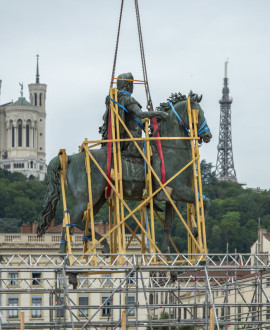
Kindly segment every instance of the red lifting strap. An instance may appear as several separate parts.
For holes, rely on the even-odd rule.
[[[156,143],[158,152],[161,162],[161,181],[163,185],[166,181],[165,171],[165,167],[163,155],[162,149],[161,142],[160,140],[156,140]],[[155,117],[151,119],[151,122],[153,126],[154,130],[154,133],[158,128],[158,126],[156,118]],[[158,131],[156,134],[156,137],[160,137],[160,135]]]
[[[161,142],[160,140],[156,140],[156,143],[159,156],[161,160],[161,181],[163,185],[166,181],[165,171],[165,167],[162,149]],[[107,145],[107,177],[111,180],[110,172],[111,166],[112,145],[112,142],[108,142]],[[109,109],[108,124],[108,140],[112,140],[112,135],[111,114],[111,109]],[[155,132],[158,128],[156,118],[152,118],[151,121]],[[106,195],[107,197],[111,196],[111,187],[109,183],[107,181],[107,190]],[[161,137],[158,131],[156,134],[157,137]]]

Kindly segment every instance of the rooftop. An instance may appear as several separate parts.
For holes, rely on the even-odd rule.
[[[31,103],[26,100],[25,97],[19,97],[17,101],[12,104],[15,105],[19,105],[32,106]]]

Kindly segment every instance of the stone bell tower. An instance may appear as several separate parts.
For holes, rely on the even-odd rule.
[[[47,170],[46,161],[45,138],[46,102],[46,84],[39,83],[39,64],[37,55],[36,82],[29,85],[30,102],[23,96],[24,83],[18,83],[21,87],[20,96],[17,101],[0,105],[0,168],[13,172],[21,172],[29,178],[33,176],[43,181]]]
[[[37,108],[38,112],[38,121],[36,124],[36,131],[37,155],[40,159],[45,161],[46,157],[45,141],[46,123],[46,96],[47,84],[41,84],[39,77],[40,77],[39,72],[39,55],[37,55],[36,78],[36,82],[28,85],[29,89],[29,93],[30,103]]]

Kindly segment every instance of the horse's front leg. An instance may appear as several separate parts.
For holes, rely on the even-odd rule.
[[[182,202],[195,204],[196,199],[195,198],[195,191],[193,190],[189,187],[185,185],[179,185],[178,184],[177,189],[173,189],[172,195],[172,199],[176,201],[180,201]],[[205,219],[206,219],[208,213],[211,205],[210,199],[205,196],[203,196],[204,211]],[[198,196],[199,198],[201,197],[199,196]]]
[[[170,253],[169,238],[172,230],[173,222],[175,216],[175,212],[170,202],[166,202],[165,216],[164,227],[164,233],[163,237],[162,248],[161,248],[163,253]],[[171,279],[173,282],[177,280],[177,276],[178,272],[176,271],[171,271],[170,273]],[[173,258],[168,257],[169,260]]]

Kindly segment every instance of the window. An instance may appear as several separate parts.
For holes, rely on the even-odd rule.
[[[64,299],[65,299],[63,295],[56,297],[56,305],[58,306],[62,305],[62,307],[57,309],[56,313],[56,317],[63,318],[65,315],[65,308],[63,307],[64,303]]]
[[[33,144],[33,148],[34,146],[34,134],[35,132],[33,127],[33,134],[32,132],[33,138],[33,142],[32,140]]]
[[[185,306],[184,311],[184,319],[187,319],[187,309]],[[205,316],[205,310],[203,307],[204,314]]]
[[[128,284],[132,284],[130,285],[135,284],[135,272],[131,272],[129,277],[128,280]]]
[[[128,315],[130,316],[134,316],[135,311],[134,306],[135,308],[135,295],[128,295],[128,301],[126,303],[128,306],[132,306],[133,307],[130,311],[130,307],[129,307],[128,312],[129,310],[129,314]]]
[[[32,285],[41,285],[41,272],[32,272]]]
[[[12,124],[12,147],[15,147],[15,128]]]
[[[30,128],[28,123],[26,126],[26,147],[29,147],[30,145]]]
[[[267,278],[266,279],[266,287],[270,287],[270,277],[269,277]]]
[[[149,297],[149,304],[153,305],[151,304],[153,304],[153,299],[154,301],[153,296],[153,294],[150,294]]]
[[[111,274],[109,273],[105,273],[101,275],[103,276],[102,277],[104,281],[103,282],[104,285],[111,285],[112,283],[111,278]]]
[[[18,272],[9,272],[8,275],[9,281],[9,285],[15,286],[18,285]]]
[[[39,105],[42,106],[42,94],[40,92],[39,97]]]
[[[241,315],[242,311],[241,310],[241,306],[238,306],[238,322],[241,322]]]
[[[270,317],[270,306],[267,306],[266,309],[266,319],[268,319],[269,321]]]
[[[252,321],[256,321],[256,306],[252,306]]]
[[[18,126],[18,147],[21,147],[22,145],[22,126],[21,122]]]
[[[16,307],[18,306],[18,302],[19,302],[18,296],[12,296],[8,297],[8,306]],[[8,318],[18,318],[18,309],[13,309],[15,310],[9,310],[8,313]]]
[[[106,301],[108,298],[110,297],[107,295],[102,295],[102,305],[105,303],[105,305],[103,306],[111,306],[112,304],[112,302],[110,298],[108,301],[107,301]],[[102,315],[103,317],[110,316],[111,314],[111,309],[109,308],[102,308]],[[105,302],[105,300],[106,302],[106,304]]]
[[[41,296],[32,296],[32,307],[41,307],[42,305],[42,300]],[[33,309],[32,312],[32,318],[41,318],[42,315],[41,310],[37,309]]]
[[[182,319],[181,318],[181,307],[179,307],[178,310],[178,320]]]
[[[84,286],[88,285],[88,275],[80,275],[79,278],[79,284],[80,286]]]
[[[230,307],[227,307],[227,316],[230,317]]]
[[[79,295],[79,306],[88,306],[84,308],[80,308],[79,311],[79,317],[88,316],[88,312],[89,298],[87,295]]]
[[[224,307],[222,307],[221,310],[221,319],[224,318]]]
[[[63,288],[64,284],[64,277],[63,273],[58,273],[57,276],[57,284],[58,288]]]
[[[37,93],[34,94],[35,101],[35,105],[37,105]]]

